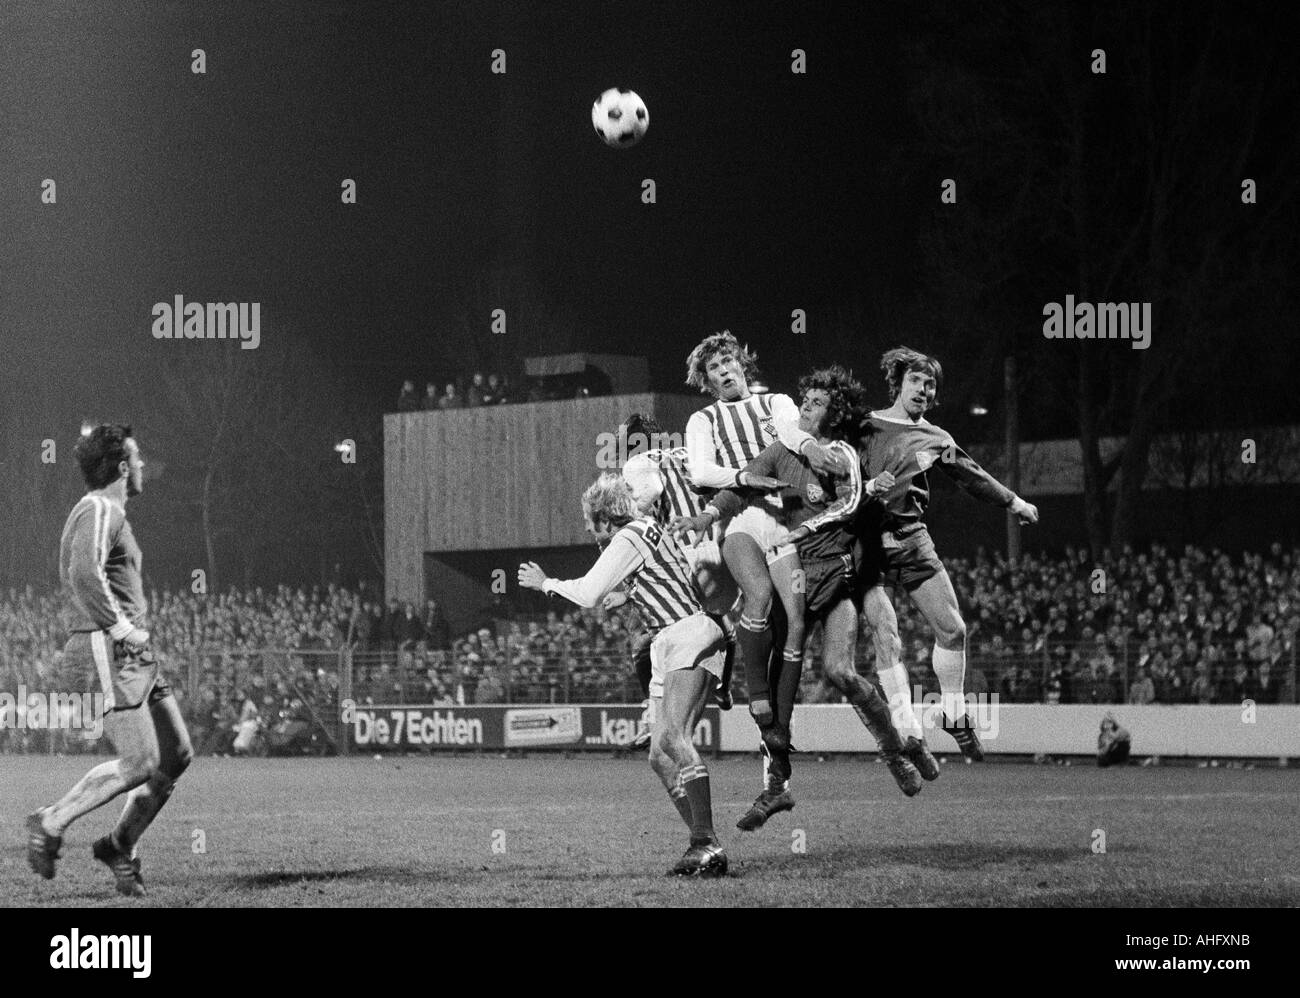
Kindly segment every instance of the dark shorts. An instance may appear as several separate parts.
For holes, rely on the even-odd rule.
[[[134,709],[144,703],[151,706],[173,694],[152,652],[148,649],[138,653],[129,653],[123,643],[112,639],[106,631],[74,633],[66,644],[60,682],[70,692],[103,694],[105,711]]]
[[[853,557],[846,553],[837,558],[803,562],[805,603],[805,623],[809,624],[822,617],[844,599],[856,600],[858,579]]]
[[[927,530],[923,526],[900,536],[886,530],[874,544],[871,537],[864,546],[863,564],[858,573],[859,584],[863,593],[877,583],[911,592],[933,577],[944,572],[944,566],[938,557]]]

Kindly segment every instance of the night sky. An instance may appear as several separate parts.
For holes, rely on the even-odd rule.
[[[787,392],[814,363],[842,360],[875,387],[878,352],[901,342],[939,353],[948,365],[943,424],[967,444],[1000,439],[1003,355],[1022,353],[1021,433],[1031,441],[1075,434],[1069,348],[1044,343],[1039,308],[1071,291],[1076,257],[1104,272],[1132,227],[1145,235],[1153,189],[1169,222],[1141,263],[1162,285],[1122,272],[1117,300],[1160,300],[1152,370],[1210,339],[1193,372],[1180,373],[1166,423],[1296,423],[1296,243],[1277,220],[1296,216],[1295,47],[1282,27],[1236,5],[994,4],[525,3],[478,0],[469,4],[276,2],[58,4],[13,1],[0,6],[0,340],[8,389],[0,406],[1,458],[9,488],[36,511],[65,509],[76,475],[37,464],[42,439],[70,443],[83,419],[133,421],[159,467],[201,457],[203,440],[170,430],[189,419],[184,396],[224,362],[277,379],[285,406],[319,429],[320,441],[286,433],[271,444],[324,455],[341,435],[373,440],[404,378],[441,383],[479,369],[517,372],[525,356],[584,350],[647,356],[654,390],[683,392],[684,356],[704,334],[727,326],[757,350],[768,383]],[[262,347],[158,341],[150,333],[152,306],[182,293],[188,301],[261,302]],[[611,85],[637,90],[651,112],[648,136],[632,150],[606,149],[590,127],[591,101]],[[314,466],[238,461],[223,473],[231,493],[258,493],[257,473],[296,483],[323,472]],[[1150,65],[1157,109],[1203,93],[1207,110],[1157,133],[1138,106]],[[1062,101],[1020,78],[1088,95],[1074,131],[1060,129]],[[1096,403],[1141,357],[1112,343]],[[1181,143],[1154,188],[1144,182],[1143,148]],[[1241,175],[1261,177],[1258,213],[1234,214]],[[1111,50],[1110,76],[1089,77],[1087,53],[1095,43]],[[57,523],[31,522],[32,551],[52,552]],[[939,205],[940,180],[962,177],[962,208]],[[1255,95],[1262,110],[1241,154],[1233,144]],[[254,504],[260,511],[293,503],[279,481]],[[1076,247],[1065,210],[1082,202],[1089,212]],[[1102,433],[1125,433],[1129,406],[1113,406]],[[0,580],[28,571],[12,542]],[[1213,265],[1184,289],[1172,280],[1204,260]],[[507,336],[489,334],[494,308],[508,313]],[[343,178],[357,181],[358,204],[339,203]],[[44,178],[57,180],[58,204],[39,202]],[[790,332],[794,308],[808,313],[808,336]],[[641,203],[642,179],[656,181],[657,204]],[[807,74],[790,72],[794,48],[806,51]],[[506,50],[507,73],[491,73],[493,49]],[[206,51],[206,74],[190,72],[194,48]],[[371,448],[365,473],[377,481],[381,455]],[[1063,181],[1083,147],[1073,190]],[[1207,63],[1200,36],[1219,40]],[[1274,226],[1252,243],[1256,218]],[[944,113],[966,115],[945,132]]]
[[[266,329],[302,336],[386,402],[403,376],[440,378],[470,363],[571,348],[649,354],[657,388],[678,387],[685,353],[700,334],[728,325],[766,355],[789,350],[789,312],[799,306],[816,316],[852,289],[866,297],[908,281],[910,248],[906,176],[884,190],[869,163],[897,138],[900,98],[882,11],[766,12],[751,4],[564,5],[540,11],[522,3],[428,4],[153,4],[47,9],[45,4],[6,6],[3,27],[7,103],[14,109],[5,143],[6,282],[3,327],[22,331],[16,352],[40,370],[54,358],[96,349],[96,363],[126,370],[144,353],[168,348],[148,337],[149,307],[177,292],[199,301],[260,300]],[[650,134],[633,150],[607,150],[591,132],[589,105],[604,88],[635,88],[651,109]],[[455,331],[499,306],[549,317],[548,328],[511,330],[506,342],[480,342]],[[59,181],[59,205],[40,206],[35,185],[47,175]],[[790,73],[790,50],[809,50],[809,75]],[[339,204],[340,180],[358,182],[358,205]],[[189,52],[207,52],[207,76],[191,75]],[[495,47],[508,53],[504,77],[488,71]],[[658,204],[642,205],[640,182],[656,180]],[[500,303],[504,286],[528,301]],[[81,395],[75,374],[64,387]]]

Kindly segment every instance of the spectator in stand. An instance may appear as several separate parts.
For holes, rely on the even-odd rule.
[[[480,372],[475,372],[472,377],[471,383],[466,392],[466,403],[467,407],[475,407],[483,405],[486,386],[484,380],[484,375]]]
[[[1191,702],[1205,705],[1214,703],[1216,698],[1216,690],[1211,675],[1209,662],[1203,659],[1195,666],[1195,678],[1191,685]]]
[[[1278,678],[1274,672],[1270,661],[1266,660],[1260,664],[1256,681],[1256,702],[1260,704],[1278,704],[1280,700],[1280,694]]]
[[[483,668],[482,674],[474,693],[474,704],[499,704],[505,702],[505,690],[497,675],[496,669],[489,664]]]
[[[430,381],[426,383],[425,393],[421,400],[421,408],[425,411],[432,411],[439,408],[439,397],[434,382]]]
[[[416,391],[413,380],[407,380],[403,382],[398,401],[398,411],[405,412],[418,411],[420,407],[420,397]]]
[[[463,401],[456,391],[456,387],[454,383],[449,382],[444,387],[443,394],[437,398],[437,407],[442,410],[455,409],[463,407]]]
[[[1144,668],[1139,667],[1136,672],[1135,679],[1130,685],[1128,703],[1135,705],[1145,705],[1154,702],[1156,698],[1154,683]]]
[[[390,599],[379,630],[381,651],[388,652],[396,651],[401,638],[400,626],[402,615],[402,609],[399,601],[395,596]]]
[[[450,626],[440,604],[435,600],[431,598],[426,600],[426,607],[423,622],[429,648],[433,650],[446,650],[450,645]]]
[[[1255,680],[1250,676],[1248,667],[1244,660],[1239,660],[1234,669],[1228,698],[1224,702],[1236,703],[1240,704],[1247,700],[1258,702],[1259,691]]]
[[[508,402],[504,381],[496,372],[489,374],[484,404],[504,404]]]
[[[416,613],[412,603],[407,601],[402,604],[402,613],[398,620],[395,631],[399,650],[404,651],[412,651],[417,643],[425,640],[425,632],[421,619]]]

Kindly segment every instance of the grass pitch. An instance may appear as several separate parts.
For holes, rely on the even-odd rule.
[[[754,834],[733,828],[760,786],[757,757],[710,760],[716,822],[731,861],[731,875],[719,881],[684,881],[662,875],[685,847],[685,830],[643,757],[579,756],[536,755],[525,758],[427,756],[331,759],[197,759],[140,848],[149,897],[131,902],[113,893],[110,874],[90,857],[90,843],[111,826],[120,808],[116,802],[77,823],[66,838],[57,880],[41,881],[25,865],[24,814],[64,792],[93,763],[90,757],[0,757],[0,904],[19,906],[604,906],[841,906],[920,905],[1091,906],[1298,905],[1300,895],[1300,772],[1274,769],[1123,768],[987,763],[970,767],[949,756],[940,779],[910,801],[897,792],[884,766],[868,759],[795,757],[793,789],[799,805]]]

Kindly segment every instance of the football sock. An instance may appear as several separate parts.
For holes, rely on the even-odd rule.
[[[966,713],[966,708],[963,690],[965,666],[965,650],[952,650],[941,648],[936,642],[932,651],[932,665],[940,686],[944,714],[955,725],[960,725]]]
[[[746,614],[741,617],[737,638],[744,669],[750,704],[751,714],[770,712],[770,692],[768,682],[768,661],[772,643],[772,637],[767,618],[751,618]]]
[[[909,687],[907,672],[901,663],[896,662],[887,668],[877,665],[877,675],[886,698],[893,725],[903,738],[914,736],[919,738],[923,737],[922,727],[915,714],[913,707],[912,693]]]
[[[688,799],[691,813],[691,840],[693,844],[698,843],[713,842],[715,838],[711,806],[710,782],[707,769],[702,762],[691,766],[682,767],[680,779]]]
[[[694,828],[691,803],[684,787],[679,772],[678,781],[668,792],[679,814],[689,829],[693,832]]]
[[[45,811],[42,817],[43,826],[46,832],[53,835],[62,835],[64,831],[73,821],[95,809],[127,790],[127,781],[122,773],[120,760],[116,759],[94,767],[60,800]]]
[[[135,845],[170,797],[176,783],[159,770],[154,770],[147,782],[131,791],[117,825],[112,834],[114,843],[122,853],[133,856]]]
[[[890,709],[875,688],[860,676],[855,674],[847,682],[848,689],[842,689],[862,722],[875,739],[881,751],[890,753],[901,751],[902,743],[899,733],[892,722]]]
[[[793,710],[797,696],[803,668],[803,656],[801,651],[791,651],[787,649],[779,661],[779,670],[771,685],[774,692],[774,709],[777,725],[787,732],[790,730]]]

